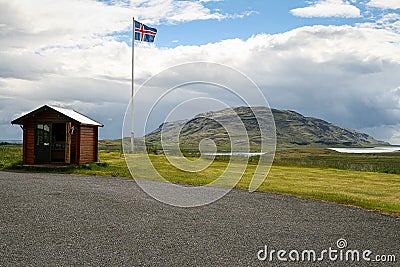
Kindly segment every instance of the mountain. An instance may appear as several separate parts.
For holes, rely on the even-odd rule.
[[[303,145],[327,147],[336,146],[359,147],[368,146],[389,145],[389,143],[376,140],[367,134],[358,132],[354,130],[341,127],[317,118],[310,117],[306,117],[296,112],[288,110],[283,110],[271,109],[275,120],[277,135],[277,143],[282,144]]]
[[[260,120],[266,120],[272,116],[264,107],[257,107],[253,108],[245,107],[238,107],[236,108],[230,108],[214,112],[208,112],[199,114],[190,120],[184,120],[172,122],[167,122],[161,125],[154,131],[146,135],[145,139],[147,144],[152,145],[159,145],[161,131],[163,131],[163,139],[172,144],[178,142],[178,137],[172,133],[180,129],[179,140],[181,147],[186,148],[197,148],[200,141],[205,138],[211,139],[216,143],[219,150],[230,150],[230,146],[229,137],[225,129],[219,122],[229,127],[231,136],[235,134],[235,129],[239,129],[239,124],[241,122],[234,118],[236,113],[243,123],[247,131],[251,147],[255,148],[260,144],[261,140],[259,126],[253,112],[254,111]],[[271,109],[275,123],[277,142],[277,147],[295,147],[299,146],[320,147],[359,147],[383,145],[389,145],[388,143],[376,140],[367,134],[337,126],[333,124],[320,119],[310,117],[306,117],[294,111],[286,110]],[[267,130],[272,130],[274,127],[269,124]],[[242,143],[239,137],[237,144]]]

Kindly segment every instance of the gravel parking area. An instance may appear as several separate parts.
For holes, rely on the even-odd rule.
[[[352,250],[371,250],[370,258],[379,255],[395,255],[399,265],[400,259],[400,229],[399,218],[346,206],[267,193],[250,193],[246,191],[234,190],[217,202],[197,208],[179,208],[166,205],[147,196],[136,184],[134,180],[106,177],[93,177],[53,174],[0,172],[0,266],[32,265],[39,266],[91,265],[96,266],[319,266],[375,266],[374,263],[363,261],[329,260],[328,255],[320,262],[279,260],[277,253],[273,254],[273,261],[259,259],[265,256],[265,245],[269,253],[273,250],[285,250],[287,259],[290,251],[314,250],[318,253],[330,248],[338,250],[337,240],[344,238],[348,245],[341,251]],[[379,266],[400,266],[393,263],[379,263]]]

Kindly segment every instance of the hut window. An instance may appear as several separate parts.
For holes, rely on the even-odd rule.
[[[49,146],[50,142],[50,127],[48,124],[44,124],[38,123],[36,129],[36,145],[41,146],[41,145],[45,146]]]

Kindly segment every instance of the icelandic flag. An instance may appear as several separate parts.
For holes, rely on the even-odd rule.
[[[149,27],[135,20],[135,40],[143,41],[148,42],[154,42],[155,36],[157,32],[158,31],[154,28]]]

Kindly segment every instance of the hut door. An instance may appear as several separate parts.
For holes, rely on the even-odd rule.
[[[37,123],[35,126],[35,145],[34,149],[35,161],[34,159],[35,164],[43,164],[50,163],[51,159],[50,135],[50,130],[51,124],[49,123]]]

